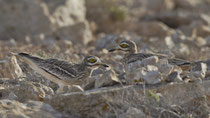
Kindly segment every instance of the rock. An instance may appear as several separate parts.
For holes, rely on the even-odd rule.
[[[59,118],[63,117],[63,115],[54,110],[49,104],[45,104],[41,102],[35,101],[29,101],[25,104],[12,100],[0,100],[0,116],[4,118],[4,117],[11,118],[26,118],[30,117],[37,118],[43,117],[48,118]]]
[[[126,82],[124,83],[129,84],[135,84],[144,80],[147,84],[156,84],[161,82],[164,77],[171,73],[171,72],[174,68],[175,67],[166,63],[168,63],[167,60],[162,60],[161,63],[157,63],[157,59],[158,59],[155,55],[154,57],[150,57],[143,60],[142,62],[140,61],[134,62],[136,63],[129,64],[127,70],[126,68],[126,73],[124,77]],[[141,67],[140,64],[143,65],[145,65],[145,67]],[[155,64],[153,65],[146,65],[148,64]],[[161,64],[162,63],[164,64]]]
[[[200,61],[197,62],[200,68],[199,68],[201,71],[201,63],[205,63],[207,66],[207,70],[210,70],[210,59],[206,59],[208,60]]]
[[[148,84],[156,84],[161,82],[163,78],[162,78],[161,74],[157,71],[150,71],[148,72],[142,72],[143,77],[144,81]]]
[[[0,14],[1,18],[1,24],[0,33],[5,34],[1,36],[0,39],[9,40],[7,39],[13,38],[16,40],[21,40],[28,36],[34,38],[38,35],[39,36],[40,34],[44,36],[49,35],[53,36],[56,31],[55,38],[61,39],[68,39],[73,41],[77,41],[80,43],[86,44],[91,38],[91,34],[88,23],[85,18],[85,14],[86,10],[84,5],[86,1],[82,0],[66,0],[68,1],[63,0],[59,2],[51,1],[47,0],[43,1],[28,1],[22,0],[20,1],[9,1],[11,2],[0,1],[1,6],[1,10]],[[15,19],[19,19],[18,21]],[[74,34],[74,36],[71,35]]]
[[[142,118],[147,116],[140,110],[136,108],[130,107],[131,108],[127,108],[129,109],[124,113],[120,115],[119,114],[119,118]]]
[[[207,41],[205,39],[201,37],[197,37],[195,41],[196,41],[197,46],[201,47],[207,45]]]
[[[0,71],[0,78],[9,78],[14,79],[18,76],[14,73],[16,72],[20,75],[19,76],[22,74],[21,71],[16,71],[20,69],[18,68],[14,68],[15,66],[10,62],[13,60],[9,59],[1,59],[0,65],[0,69],[4,71]]]
[[[163,23],[169,27],[177,30],[178,29],[182,31],[185,35],[190,36],[191,32],[192,34],[192,29],[189,25],[193,24],[195,22],[200,22],[200,14],[194,10],[193,14],[191,10],[187,11],[189,10],[175,9],[177,10],[166,11],[158,12],[158,15],[157,12],[154,12],[154,14],[148,15],[144,17],[144,20],[149,21],[159,21]],[[172,31],[172,35],[175,32],[177,31]],[[166,36],[168,36],[167,34]]]
[[[200,24],[196,26],[194,30],[196,30],[196,32],[197,36],[204,37],[206,37],[210,35],[210,30],[209,26],[204,25]]]
[[[157,65],[158,69],[161,74],[168,75],[170,73],[171,73],[174,68],[174,66],[169,64],[164,64],[158,63]]]
[[[24,77],[18,78],[24,81],[26,81],[30,83],[31,82],[35,83],[39,83],[43,85],[51,87],[54,91],[58,88],[58,85],[45,78],[41,75],[35,71],[31,68],[30,68],[28,64],[24,63],[19,63],[20,66],[23,72],[25,73],[26,77]],[[44,54],[40,54],[45,56],[47,55]]]
[[[0,0],[0,88],[0,117],[44,117],[81,118],[85,117],[96,118],[115,118],[132,117],[165,118],[169,117],[179,118],[177,117],[186,118],[192,117],[199,118],[207,117],[210,113],[210,81],[210,61],[208,60],[195,62],[195,68],[184,70],[177,66],[169,64],[170,58],[174,57],[189,60],[202,60],[210,57],[209,48],[210,44],[209,29],[210,22],[209,13],[210,0],[122,0],[61,0],[57,1],[47,0],[41,0],[28,1],[24,0],[16,1],[6,1]],[[24,64],[16,67],[16,59],[11,64],[8,55],[10,51],[15,52],[29,51],[31,53],[38,54],[42,57],[49,57],[60,58],[77,63],[84,55],[96,55],[104,59],[103,61],[113,66],[116,73],[99,69],[95,70],[87,83],[88,89],[82,92],[69,87],[64,88],[65,94],[57,94],[53,92],[59,87],[33,71]],[[120,51],[109,53],[107,49],[114,47],[122,38],[127,38],[136,42],[139,52],[152,52],[166,54],[174,53],[168,58],[159,59],[156,57],[151,57],[128,65],[124,67],[119,61],[123,56],[124,52]],[[26,73],[26,77],[22,77],[22,73]]]
[[[121,82],[121,78],[119,78],[119,77],[113,69],[110,69],[109,72],[110,78],[111,76],[112,81],[122,84]]]
[[[14,92],[9,90],[9,89],[5,87],[1,87],[0,92],[0,98],[1,100],[4,99],[14,100],[18,98],[17,97],[14,93]]]
[[[56,37],[60,39],[64,39],[72,41],[74,43],[78,44],[80,43],[85,44],[89,43],[92,39],[92,35],[89,28],[88,22],[82,22],[69,26],[59,28],[58,30],[55,34]]]
[[[206,73],[208,68],[206,63],[201,63],[201,72],[203,76],[204,77],[205,77],[205,73]]]
[[[12,100],[16,100],[17,98],[17,97],[14,92],[10,92],[7,98],[7,99]]]
[[[181,112],[179,109],[176,113],[180,115],[185,115],[190,112],[194,114],[194,116],[201,116],[205,114],[208,114],[209,106],[206,105],[206,109],[199,113],[198,105],[203,106],[208,102],[208,98],[204,99],[197,99],[206,96],[210,95],[209,87],[210,82],[207,81],[203,83],[188,83],[170,84],[166,84],[162,86],[158,86],[150,87],[145,86],[145,88],[139,85],[134,86],[128,85],[130,86],[118,87],[107,87],[86,91],[84,92],[63,94],[54,96],[45,100],[45,102],[51,105],[55,110],[64,112],[68,112],[69,114],[74,113],[78,114],[82,117],[111,117],[117,116],[121,114],[130,113],[126,111],[130,111],[132,113],[137,110],[141,114],[138,110],[140,110],[145,114],[152,117],[159,117],[163,113],[162,110],[154,110],[154,108],[159,109],[164,109],[169,110],[172,105],[180,106],[180,108],[184,107],[186,111]],[[159,102],[151,100],[151,96],[148,96],[148,91],[152,91],[157,92],[161,94]],[[173,113],[171,114],[167,112],[167,114],[173,115]],[[118,99],[122,97],[124,99]],[[193,106],[196,105],[196,108]],[[129,108],[133,108],[129,110]],[[145,110],[141,110],[142,108]]]
[[[73,25],[81,22],[85,21],[85,15],[86,9],[84,5],[85,5],[85,1],[83,0],[71,0],[56,2],[45,0],[44,2],[44,6],[45,4],[47,8],[48,7],[50,13],[52,13],[47,15],[52,15],[51,17],[55,18],[54,19],[50,19],[57,25],[55,26],[61,27]]]
[[[135,62],[127,64],[126,66],[125,64],[125,69],[127,72],[131,72],[137,70],[137,69],[142,67],[142,61],[135,61]]]
[[[179,48],[179,52],[182,54],[189,55],[190,51],[188,46],[186,44],[182,43],[180,43]]]
[[[188,82],[192,82],[201,83],[202,82],[202,78],[196,76],[198,75],[201,74],[197,72],[195,73],[190,75],[189,77],[190,77],[188,81]]]
[[[118,78],[115,72],[111,69],[112,70],[107,71],[102,74],[98,75],[94,77],[95,79],[95,88],[104,87],[105,86],[109,86],[113,85],[117,83],[121,83],[121,82]]]
[[[178,82],[182,81],[182,79],[179,72],[177,71],[173,71],[175,72],[171,72],[167,77],[165,81],[168,82]]]
[[[11,2],[0,1],[1,6],[1,10],[0,14],[1,18],[1,24],[0,33],[4,33],[4,35],[2,35],[0,39],[9,40],[7,39],[13,38],[19,40],[24,39],[26,35],[30,34],[32,35],[33,34],[48,33],[52,31],[51,26],[50,20],[45,14],[43,10],[44,10],[39,1],[28,1],[23,0],[19,1],[9,1]]]
[[[122,77],[124,77],[124,81],[126,84],[127,85],[134,85],[138,83],[143,81],[143,76],[141,72],[143,71],[145,71],[140,68],[139,68],[135,70],[130,72],[126,72],[124,76]]]
[[[11,88],[11,89],[17,97],[17,99],[15,100],[21,101],[32,100],[41,101],[45,98],[50,96],[54,94],[54,91],[50,88],[41,84],[37,83],[29,82],[20,82],[22,83],[18,83],[20,84],[15,86],[16,87]]]
[[[103,36],[97,40],[96,41],[95,43],[96,49],[100,50],[104,49],[104,48],[109,50],[110,49],[116,46],[117,44],[116,43],[116,39],[120,36],[116,35],[106,35],[104,36]],[[108,44],[110,45],[107,45]]]
[[[148,0],[147,3],[147,8],[148,10],[152,10],[153,12],[156,11],[154,12],[163,11],[168,11],[169,9],[169,11],[175,7],[174,1],[172,0],[166,0],[168,1],[162,0]]]
[[[180,43],[180,41],[185,40],[186,40],[187,37],[186,36],[181,30],[176,30],[171,36],[172,41],[175,43]],[[171,38],[167,39],[168,40]],[[167,43],[166,42],[166,44],[167,44]]]
[[[204,5],[205,7],[205,2],[204,1],[190,0],[176,0],[175,3],[177,6],[177,7],[191,10],[192,9],[201,9],[199,10],[204,9],[198,6],[201,4],[203,4],[203,6],[205,9]]]
[[[171,37],[167,36],[165,39],[165,42],[169,49],[172,49],[175,45]]]
[[[168,64],[168,59],[167,58],[163,58],[159,60],[158,63],[159,64]],[[170,57],[173,58],[173,57],[174,56]]]
[[[158,71],[158,67],[153,65],[147,65],[146,68],[147,71]]]
[[[168,27],[164,24],[160,22],[142,22],[139,24],[139,28],[138,31],[139,35],[150,37],[165,37],[165,36],[173,34],[174,31]]]
[[[207,69],[207,64],[203,63],[200,63],[200,69],[202,70],[193,71],[190,73],[190,77],[192,78],[196,78],[194,79],[199,78],[204,79],[206,75]]]
[[[25,76],[22,71],[22,70],[17,62],[17,60],[15,56],[12,56],[10,60],[10,64],[11,62],[13,67],[12,70],[13,68],[13,72],[15,76],[15,78],[25,77],[23,76]]]
[[[208,37],[205,37],[206,46],[210,46],[210,36],[206,36]]]
[[[82,86],[85,90],[93,89],[94,88],[99,88],[107,86],[112,86],[116,84],[122,84],[121,80],[118,77],[114,70],[110,67],[110,68],[105,70],[104,68],[100,68],[93,70],[91,77],[90,76],[87,82],[87,83]]]
[[[87,19],[90,21],[95,23],[96,25],[96,31],[94,32],[101,32],[114,33],[116,29],[122,31],[122,29],[125,29],[125,24],[129,24],[128,23],[127,20],[129,19],[128,14],[128,8],[121,4],[120,5],[120,1],[112,1],[114,0],[108,1],[104,0],[100,1],[96,0],[88,0],[90,1],[86,2],[87,14]],[[127,25],[126,27],[130,27],[131,26]]]
[[[141,62],[144,67],[146,67],[148,65],[153,65],[157,64],[157,63],[159,60],[160,59],[156,56],[153,56],[146,58],[141,61],[143,62]]]
[[[210,25],[210,16],[206,14],[200,14],[200,16],[204,23]]]
[[[165,109],[163,109],[161,115],[160,113],[159,117],[164,118],[180,118],[180,115],[175,112]]]
[[[96,0],[90,0],[86,3],[87,11],[87,18],[88,20],[93,22],[96,24],[97,28],[95,32],[102,32],[111,33],[127,31],[133,31],[135,32],[137,30],[141,32],[142,28],[140,30],[137,24],[139,24],[139,18],[149,14],[156,14],[162,11],[170,11],[175,7],[175,3],[173,0],[149,0],[145,1],[141,0],[134,0],[130,1],[122,0],[112,0],[108,1],[104,0],[100,1]]]

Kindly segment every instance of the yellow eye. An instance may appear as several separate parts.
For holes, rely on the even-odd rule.
[[[120,47],[125,48],[129,47],[128,46],[128,45],[124,43],[120,45]]]
[[[96,61],[96,59],[92,58],[91,58],[87,60],[91,63],[95,63]]]

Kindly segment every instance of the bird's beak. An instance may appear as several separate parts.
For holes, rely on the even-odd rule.
[[[113,52],[117,50],[119,50],[121,49],[117,47],[115,48],[109,49],[109,52]]]
[[[109,65],[102,63],[100,65],[106,68],[110,67],[109,66]]]
[[[98,65],[105,68],[106,70],[110,70],[111,68],[112,67],[104,63],[100,62],[99,61]]]
[[[110,66],[104,63],[101,62],[97,64],[103,67],[108,68]]]
[[[103,63],[103,67],[108,68],[109,66],[110,65],[104,64]]]
[[[102,63],[101,62],[101,66],[105,68],[106,70],[110,70],[111,68],[112,67],[106,64]]]

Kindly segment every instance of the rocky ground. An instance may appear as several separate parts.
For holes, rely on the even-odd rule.
[[[31,1],[25,0],[9,0],[11,1],[0,0],[0,118],[81,118],[85,117],[94,118],[98,118],[102,117],[109,118],[146,118],[210,118],[210,59],[210,17],[210,0],[61,0],[57,1],[49,0],[35,0]],[[68,87],[64,94],[56,94],[58,86],[35,72],[20,60],[12,57],[10,52],[27,52],[45,58],[57,58],[76,63],[79,63],[85,55],[96,55],[100,57],[102,61],[110,65],[123,84],[114,84],[112,80],[113,78],[113,72],[105,71],[101,68],[93,72],[93,76],[90,78],[94,80],[93,86],[84,92],[73,92]],[[168,64],[167,60],[151,57],[127,66],[125,75],[120,75],[123,67],[119,62],[123,55],[122,52],[109,53],[107,50],[118,44],[117,39],[120,35],[136,42],[139,52],[147,52],[160,53],[194,62],[204,60],[203,63],[197,63],[189,70],[185,71],[178,67]]]

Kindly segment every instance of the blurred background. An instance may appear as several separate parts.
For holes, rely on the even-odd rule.
[[[178,58],[186,59],[191,61],[198,60],[204,60],[209,58],[210,34],[210,13],[209,8],[210,4],[210,0],[128,0],[58,0],[35,0],[31,1],[25,0],[8,0],[10,1],[0,0],[0,59],[4,59],[8,57],[8,52],[27,52],[44,57],[59,57],[71,61],[75,61],[79,60],[86,55],[91,54],[106,58],[110,57],[106,50],[114,45],[113,40],[120,35],[122,35],[136,42],[140,52],[155,52],[173,55]]]
[[[210,0],[128,0],[47,0],[35,0],[31,1],[25,0],[0,0],[0,59],[4,59],[8,57],[8,52],[27,52],[44,57],[57,57],[72,61],[76,61],[88,54],[93,54],[102,57],[106,55],[105,59],[110,57],[106,50],[114,45],[113,39],[120,35],[135,41],[137,44],[140,52],[155,52],[173,55],[178,58],[186,59],[191,61],[198,60],[204,60],[209,58],[210,34]]]
[[[121,52],[108,53],[108,49],[112,48],[116,44],[116,40],[120,35],[136,42],[138,47],[139,52],[150,52],[167,54],[175,57],[192,61],[210,59],[210,0],[0,0],[0,85],[0,99],[4,98],[4,94],[7,95],[6,99],[20,99],[21,102],[29,100],[42,101],[48,94],[53,97],[53,83],[46,83],[46,79],[40,76],[36,77],[31,72],[27,66],[21,63],[20,65],[22,69],[27,75],[26,82],[34,82],[34,84],[11,80],[17,79],[14,68],[14,62],[10,63],[10,52],[25,52],[45,58],[57,58],[62,59],[76,63],[80,61],[86,55],[97,55],[105,62],[112,65],[117,70],[122,70],[122,66],[117,65],[119,57],[122,57]],[[132,106],[139,106],[135,108],[143,108],[144,113],[157,117],[157,113],[163,113],[160,107],[173,108],[170,112],[181,111],[175,113],[180,114],[185,113],[184,117],[193,118],[189,115],[192,110],[200,118],[205,111],[206,118],[210,116],[207,104],[210,105],[210,99],[209,95],[203,96],[206,91],[202,88],[190,84],[182,86],[181,84],[162,88],[163,93],[170,96],[166,100],[162,103],[154,102],[154,97],[158,102],[159,96],[152,92],[148,95],[153,97],[152,100],[141,95],[146,95],[141,91],[129,91],[124,95],[128,97],[128,101],[132,103]],[[79,111],[82,107],[83,103],[76,105],[80,99],[85,102],[86,98],[70,96],[63,99],[54,97],[51,104],[55,104],[52,108],[48,105],[45,109],[50,109],[54,114],[53,108],[60,111],[59,113],[67,113],[69,118],[71,113],[78,115]],[[110,111],[111,115],[116,114],[110,104],[105,104],[105,102],[114,104],[119,102],[119,91],[115,97],[107,97],[105,100],[100,98],[101,94],[89,98],[86,102],[88,107],[90,101],[96,104],[94,99],[98,98],[102,101],[100,105],[89,109],[84,106],[84,115],[88,114],[92,111],[92,116],[103,116],[105,112]],[[37,111],[46,115],[42,107],[38,107],[32,116],[38,114]],[[121,110],[123,114],[126,110],[120,108],[125,104],[123,102],[115,106]],[[137,112],[142,113],[136,109],[130,108],[126,111],[130,113]],[[66,103],[68,107],[63,107],[60,103],[66,99]],[[78,105],[78,111],[68,112]],[[22,103],[16,101],[12,101],[16,105],[22,105]],[[29,106],[35,104],[36,108],[38,103],[27,103]],[[154,111],[154,104],[158,110]],[[15,110],[23,107],[14,107]],[[179,118],[175,114],[173,118]],[[0,108],[3,108],[7,105],[0,101],[5,106]],[[41,106],[46,103],[40,102]],[[150,104],[145,108],[147,102]],[[179,107],[172,105],[176,103]],[[209,87],[208,82],[205,87]],[[7,108],[4,113],[8,113]],[[7,80],[12,82],[5,83]],[[167,105],[171,102],[172,106]],[[189,95],[186,95],[190,89]],[[177,98],[173,95],[179,95]],[[132,97],[136,94],[136,98]],[[75,100],[79,99],[75,104]],[[149,108],[150,112],[146,112]],[[24,113],[27,110],[23,109]],[[170,100],[176,101],[174,103]],[[137,100],[136,103],[133,99]]]

